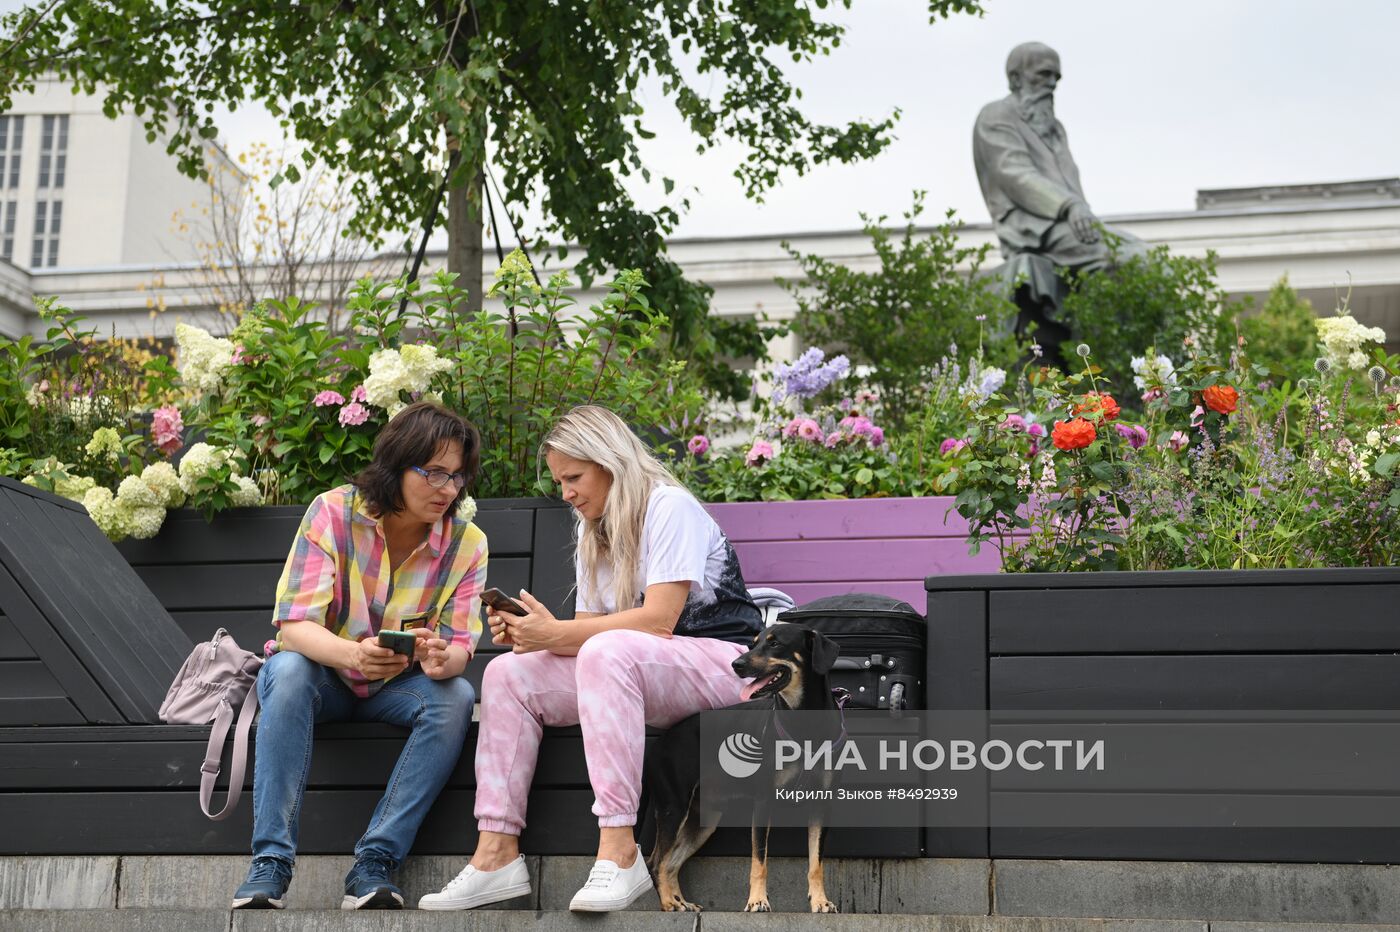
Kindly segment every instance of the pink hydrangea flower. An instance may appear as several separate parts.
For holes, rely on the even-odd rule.
[[[1043,438],[1047,435],[1046,428],[1042,424],[1034,422],[1028,422],[1026,429],[1028,434],[1034,438]]]
[[[1009,430],[1016,432],[1027,432],[1028,425],[1024,417],[1018,414],[1012,414],[1007,416],[1005,420],[998,425],[1000,429]]]
[[[1167,446],[1174,452],[1179,452],[1184,449],[1189,445],[1190,439],[1188,435],[1179,430],[1173,432],[1170,436],[1167,442]]]
[[[184,427],[180,411],[174,405],[165,405],[154,410],[152,421],[152,439],[158,449],[167,456],[172,455],[180,449],[183,444],[182,433]]]
[[[745,459],[746,464],[750,466],[756,466],[773,459],[775,454],[772,445],[763,440],[756,440],[748,452]]]
[[[803,419],[797,429],[797,436],[803,440],[820,443],[824,440],[824,435],[816,421],[811,419]]]
[[[249,359],[245,354],[245,348],[242,344],[238,344],[234,349],[231,359],[231,365],[239,365]]]
[[[353,389],[349,400],[353,403],[367,403],[367,395],[363,384],[359,384]]]
[[[257,414],[252,416],[250,420],[254,426],[261,427],[269,423],[269,418],[265,415],[261,414]]]
[[[703,435],[694,435],[687,444],[687,448],[690,453],[698,457],[702,456],[708,451],[710,444],[708,438]]]
[[[361,425],[369,418],[369,412],[364,406],[357,402],[351,402],[340,409],[338,417],[339,423],[343,426]]]
[[[939,450],[940,454],[946,457],[950,455],[955,454],[967,445],[967,441],[956,438],[946,438],[940,445]]]
[[[1149,435],[1145,428],[1140,425],[1127,425],[1119,423],[1114,425],[1116,432],[1121,436],[1125,438],[1132,449],[1140,449],[1149,443]]]
[[[338,392],[333,390],[324,390],[317,394],[313,399],[313,405],[317,407],[336,406],[344,405],[346,402],[345,398]]]

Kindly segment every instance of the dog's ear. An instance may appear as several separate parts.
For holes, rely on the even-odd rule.
[[[813,671],[818,674],[825,674],[833,668],[839,653],[839,647],[835,642],[818,632],[809,629],[807,633],[808,649]]]

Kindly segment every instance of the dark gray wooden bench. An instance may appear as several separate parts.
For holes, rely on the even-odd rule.
[[[191,645],[224,626],[247,649],[256,650],[268,636],[275,585],[304,509],[260,509],[221,515],[216,535],[196,513],[173,512],[159,539],[110,545],[78,505],[0,478],[0,826],[0,855],[243,853],[251,836],[251,801],[245,797],[233,818],[213,824],[198,811],[197,792],[208,727],[158,725],[156,709]],[[304,853],[342,853],[353,849],[387,780],[406,733],[389,725],[339,724],[319,727],[299,839]],[[542,500],[483,502],[477,520],[491,544],[490,583],[506,591],[527,587],[548,603],[572,612],[569,514],[566,508]],[[524,848],[535,854],[592,854],[596,845],[596,823],[578,728],[547,729],[531,794]],[[414,850],[421,853],[464,853],[475,847],[473,727],[458,766],[421,831]],[[923,832],[914,827],[892,831],[836,830],[827,849],[832,855],[914,857],[922,852]],[[725,829],[705,847],[708,854],[747,854],[747,832]],[[792,829],[775,834],[774,854],[805,854],[805,832]],[[479,688],[482,668],[500,649],[484,642],[467,674]]]

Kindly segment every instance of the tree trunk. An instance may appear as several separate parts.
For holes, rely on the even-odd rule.
[[[448,271],[458,273],[457,286],[467,290],[466,311],[473,313],[480,310],[483,304],[483,204],[482,195],[484,176],[480,171],[469,182],[450,188],[447,195],[448,207]]]

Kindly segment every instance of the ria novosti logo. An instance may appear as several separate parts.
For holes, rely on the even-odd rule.
[[[746,779],[754,775],[760,769],[762,757],[762,747],[757,738],[745,732],[738,732],[731,735],[722,742],[718,750],[718,757],[721,768],[728,776],[737,779]]]

